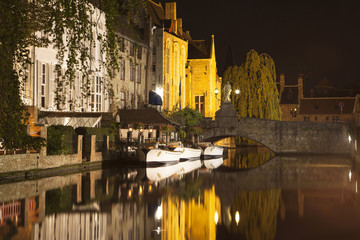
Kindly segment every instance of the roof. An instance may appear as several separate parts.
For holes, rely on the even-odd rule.
[[[124,124],[130,124],[136,122],[141,122],[148,125],[161,125],[166,124],[179,125],[179,124],[167,118],[163,115],[156,109],[150,108],[146,109],[122,109],[118,110],[118,113],[120,117],[120,122]]]
[[[298,104],[298,88],[296,87],[287,87],[285,86],[283,91],[281,95],[280,104]]]
[[[204,59],[211,58],[210,53],[211,55],[211,40],[192,40],[189,42],[188,49],[188,59]]]
[[[163,20],[165,19],[165,15],[164,10],[161,4],[162,3],[156,3],[150,0],[148,0],[147,3],[148,8],[147,6],[148,13],[153,20],[154,22],[157,26],[161,26],[161,20]]]
[[[41,111],[39,114],[39,124],[50,125],[58,125],[71,126],[75,128],[80,127],[95,127],[100,123],[101,126],[108,126],[113,118],[112,113],[106,112],[53,112]]]
[[[305,98],[301,100],[300,109],[300,114],[307,114],[311,115],[318,114],[352,114],[354,109],[355,100],[354,96],[350,98]],[[340,107],[343,106],[342,108]]]

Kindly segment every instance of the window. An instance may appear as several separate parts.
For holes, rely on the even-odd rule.
[[[329,119],[329,116],[326,116],[326,121],[329,121],[330,117]]]
[[[169,74],[170,72],[170,49],[168,46],[166,49],[166,73]]]
[[[336,122],[340,122],[340,116],[336,116]]]
[[[137,83],[141,83],[141,65],[137,65],[136,68],[136,81]]]
[[[310,116],[304,116],[304,121],[310,121]]]
[[[137,50],[137,58],[141,60],[142,58],[142,48],[140,45]]]
[[[134,56],[134,43],[132,42],[130,42],[130,55],[133,56]]]
[[[195,109],[201,113],[203,116],[205,112],[205,108],[204,99],[205,97],[202,95],[200,96],[195,96]]]
[[[120,94],[120,109],[125,109],[126,105],[126,93],[123,91],[121,91]]]
[[[141,104],[141,95],[137,95],[137,109],[139,109]]]
[[[130,62],[130,81],[134,81],[135,79],[135,70],[134,67],[135,69],[134,63]]]
[[[297,109],[295,108],[296,109],[291,109],[290,112],[290,118],[296,118],[297,116]]]
[[[155,72],[156,70],[156,65],[154,63],[152,66],[152,71]]]
[[[120,80],[125,80],[125,61],[126,60],[122,59],[120,61]]]
[[[98,77],[96,77],[95,94],[95,101],[96,99],[95,106],[95,111],[101,111],[101,104],[102,100],[101,95],[101,77],[96,76]]]
[[[120,51],[123,52],[125,51],[125,39],[124,38],[120,38]]]
[[[315,116],[314,119],[316,121],[318,121],[318,116]]]
[[[332,122],[335,122],[336,121],[336,117],[334,116],[332,116]]]
[[[45,108],[45,92],[46,76],[46,65],[44,64],[42,64],[41,86],[41,107]]]
[[[130,95],[131,100],[130,98],[131,105],[131,108],[134,109],[134,95],[132,92]]]

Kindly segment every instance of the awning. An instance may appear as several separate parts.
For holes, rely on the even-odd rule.
[[[153,91],[149,91],[149,104],[154,105],[162,105],[162,100],[160,96],[155,92]]]

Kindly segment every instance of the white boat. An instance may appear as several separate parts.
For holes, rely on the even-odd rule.
[[[185,147],[180,146],[178,147],[177,147],[172,151],[176,152],[180,152],[180,162],[191,161],[195,160],[200,159],[201,153],[202,153],[202,149],[198,148],[200,149]]]
[[[204,166],[208,169],[215,169],[222,165],[223,163],[223,158],[221,157],[222,158],[217,158],[209,159],[202,161],[204,162]]]
[[[159,167],[147,167],[146,170],[146,177],[151,181],[157,182],[164,179],[168,178],[181,171],[181,167],[182,167],[178,162],[177,164],[161,166]]]
[[[219,146],[218,146],[212,145],[214,146],[209,146],[204,149],[203,154],[206,158],[206,156],[215,157],[222,157],[223,155],[223,149],[224,151],[223,147]]]
[[[175,164],[179,162],[180,158],[180,152],[176,152],[162,149],[141,149],[143,150],[139,150],[138,154],[140,162],[141,161],[145,161],[147,165],[171,164]]]

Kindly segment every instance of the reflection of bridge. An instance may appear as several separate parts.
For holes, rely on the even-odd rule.
[[[223,138],[240,136],[254,140],[264,145],[276,153],[302,152],[303,153],[325,153],[350,154],[350,147],[348,135],[349,130],[347,126],[339,123],[325,123],[303,122],[292,122],[278,121],[254,118],[242,118],[238,121],[237,112],[233,108],[231,104],[222,104],[221,109],[216,112],[215,121],[212,122],[210,127],[203,135],[205,141],[215,141]]]
[[[236,197],[239,191],[258,191],[274,189],[349,189],[355,190],[355,181],[349,181],[349,173],[351,170],[351,162],[346,158],[341,158],[337,156],[323,156],[309,157],[305,156],[296,158],[288,157],[275,157],[263,165],[253,169],[249,169],[245,171],[237,170],[231,170],[224,166],[221,167],[208,176],[204,175],[206,184],[205,189],[215,184],[216,193],[221,199],[222,205],[231,205],[233,201]]]

